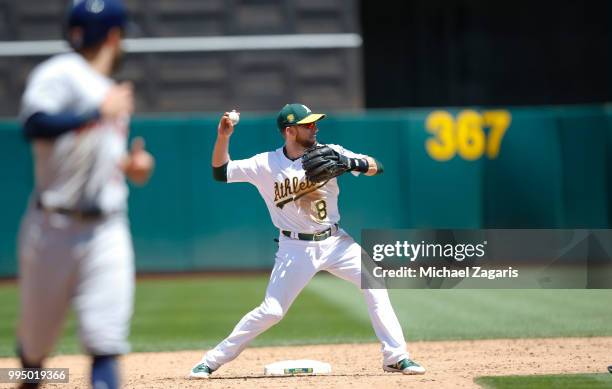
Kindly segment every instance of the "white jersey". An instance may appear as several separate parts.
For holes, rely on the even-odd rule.
[[[339,188],[336,177],[325,183],[313,183],[306,179],[301,159],[293,160],[287,158],[282,147],[274,151],[258,154],[248,159],[232,161],[227,164],[227,182],[249,182],[256,187],[264,200],[269,211],[273,224],[281,230],[303,233],[313,233],[325,230],[340,220],[338,205]],[[365,155],[357,154],[336,145],[327,145],[349,158],[365,158]]]
[[[236,358],[256,337],[281,320],[299,295],[317,272],[326,271],[337,277],[347,281],[359,288],[363,288],[363,279],[369,275],[362,273],[362,248],[341,228],[334,233],[317,240],[300,239],[294,235],[280,234],[273,267],[262,303],[244,316],[236,325],[228,337],[206,353],[190,372],[191,377],[208,378],[210,373]],[[338,199],[339,191],[337,179],[332,179],[325,183],[315,184],[306,179],[301,159],[292,161],[286,157],[282,147],[274,151],[259,154],[245,160],[231,161],[227,164],[227,182],[249,182],[256,186],[267,206],[274,224],[277,228],[295,233],[310,233],[321,232],[340,220],[338,209]],[[401,326],[390,302],[386,289],[366,288],[362,290],[375,334],[381,343],[384,369],[388,371],[404,372],[390,366],[409,358]],[[366,158],[335,145],[328,146],[350,158]],[[415,373],[422,374],[425,370],[415,364]]]
[[[98,208],[105,212],[112,212],[126,209],[128,191],[123,172],[120,167],[121,160],[126,154],[129,117],[119,120],[101,119],[86,127],[64,133],[53,141],[41,140],[33,140],[33,151],[35,162],[35,193],[45,207],[84,210]],[[69,53],[55,56],[40,64],[32,73],[22,100],[22,107],[20,117],[24,121],[33,114],[39,112],[50,114],[65,112],[83,114],[99,108],[107,92],[114,84],[113,80],[97,72],[78,53]]]

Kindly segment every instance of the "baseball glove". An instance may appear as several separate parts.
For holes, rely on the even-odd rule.
[[[306,173],[306,177],[312,182],[318,183],[326,181],[338,176],[350,170],[350,163],[347,157],[344,156],[326,145],[317,144],[306,150],[302,158],[302,165]]]

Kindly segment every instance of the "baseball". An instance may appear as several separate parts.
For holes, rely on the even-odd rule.
[[[239,114],[234,110],[232,110],[229,114],[228,116],[234,126],[238,124],[240,119]]]

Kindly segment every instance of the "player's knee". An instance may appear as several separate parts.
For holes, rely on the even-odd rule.
[[[388,294],[386,289],[364,289],[363,293],[367,306],[371,309],[392,309]]]
[[[284,316],[286,312],[283,309],[283,308],[277,300],[271,299],[266,299],[260,306],[260,312],[267,322],[276,323],[280,321]]]

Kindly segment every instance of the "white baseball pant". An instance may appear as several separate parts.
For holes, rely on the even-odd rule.
[[[18,327],[18,336],[23,355],[29,363],[38,363],[48,355],[59,337],[64,319],[71,302],[77,315],[81,343],[86,352],[92,355],[110,355],[123,354],[129,351],[128,336],[133,304],[134,274],[133,252],[128,223],[124,214],[92,222],[75,220],[67,216],[49,213],[31,208],[23,220],[20,233],[19,255],[20,261],[20,315]]]
[[[263,303],[242,318],[229,336],[204,356],[203,362],[213,370],[236,358],[253,339],[282,319],[297,296],[317,272],[324,270],[359,287],[361,279],[361,247],[341,228],[337,233],[323,241],[302,241],[280,236],[279,247]],[[374,331],[382,345],[384,365],[394,364],[403,359],[409,357],[401,327],[389,300],[387,289],[365,289],[363,292]]]

